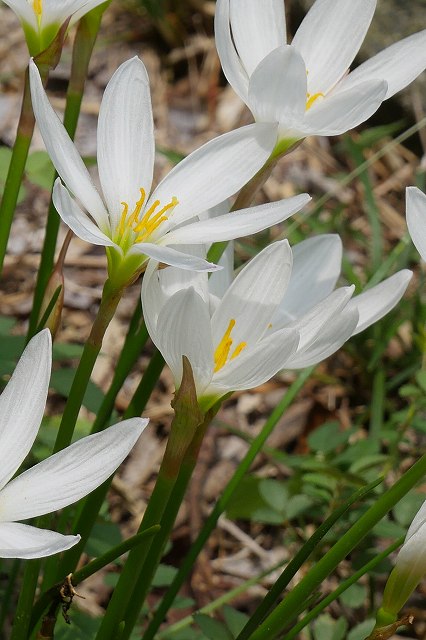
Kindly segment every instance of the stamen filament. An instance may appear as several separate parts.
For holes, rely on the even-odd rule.
[[[229,357],[230,351],[233,344],[233,341],[231,337],[231,333],[236,323],[235,319],[231,319],[225,332],[214,353],[214,364],[215,362],[214,373],[218,372],[226,363],[229,359],[231,360],[237,357],[247,345],[246,341],[239,343],[233,352],[230,358]]]
[[[120,204],[123,206],[123,212],[122,212],[119,224],[119,233],[121,237],[124,233],[126,224],[126,219],[128,214],[129,206],[127,202],[122,201]]]
[[[318,92],[312,95],[308,93],[307,94],[306,110],[308,110],[312,107],[316,100],[320,97],[324,97],[324,95],[322,92]]]

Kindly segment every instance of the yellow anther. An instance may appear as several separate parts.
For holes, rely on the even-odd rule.
[[[128,203],[123,201],[120,203],[123,207],[123,211],[121,215],[119,226],[119,233],[121,237],[124,233],[126,226],[126,221],[128,213],[129,207]]]
[[[168,216],[162,216],[162,217],[155,221],[156,222],[150,221],[147,225],[145,231],[136,237],[135,241],[137,243],[142,242],[148,237],[160,226],[162,222],[168,220]]]
[[[214,372],[219,371],[225,365],[228,360],[233,341],[231,337],[231,333],[236,323],[235,319],[231,319],[223,336],[214,353]],[[235,349],[230,359],[232,360],[240,354],[243,349],[247,346],[247,342],[241,342]]]
[[[146,194],[145,190],[142,188],[140,188],[140,198],[136,203],[135,208],[130,217],[128,221],[128,225],[131,226],[136,222],[138,222],[140,212],[141,212],[143,205],[145,200]]]
[[[231,357],[231,360],[235,358],[242,352],[245,347],[246,349],[247,343],[245,342],[241,342],[236,348],[233,353]]]
[[[40,18],[42,14],[42,0],[33,0],[33,9],[36,15]]]
[[[119,242],[123,237],[127,243],[129,230],[137,237],[132,236],[131,241],[137,243],[142,242],[152,234],[164,221],[168,220],[168,216],[164,215],[165,212],[175,207],[178,203],[177,197],[173,196],[170,202],[157,211],[156,210],[160,205],[160,200],[155,200],[146,211],[140,220],[139,220],[146,198],[146,193],[144,189],[140,187],[140,197],[130,215],[129,214],[129,205],[126,201],[121,202],[123,209],[118,226],[118,230]]]
[[[312,107],[316,100],[320,97],[324,97],[324,94],[320,92],[317,93],[313,94],[312,95],[308,93],[307,92],[306,110],[308,110]]]

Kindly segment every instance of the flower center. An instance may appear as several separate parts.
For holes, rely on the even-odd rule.
[[[227,363],[228,359],[231,360],[237,357],[247,345],[246,341],[240,342],[230,356],[231,349],[233,344],[233,340],[231,337],[231,333],[236,323],[235,319],[231,319],[225,332],[214,353],[214,365],[215,363],[214,372],[216,373]]]
[[[30,0],[31,5],[32,3],[33,9],[38,19],[40,19],[42,14],[42,0]]]
[[[323,92],[319,92],[314,94],[307,93],[306,107],[306,111],[309,110],[318,99],[319,98],[323,98],[324,96]]]
[[[137,243],[144,242],[164,221],[168,220],[169,216],[165,215],[166,212],[172,210],[178,203],[177,197],[173,196],[170,202],[158,210],[161,204],[159,200],[155,200],[142,216],[141,215],[146,196],[145,190],[140,187],[140,197],[131,213],[129,210],[129,203],[122,201],[123,210],[118,227],[118,234],[120,239],[123,239],[128,231],[132,231],[137,236],[133,239],[133,243]]]

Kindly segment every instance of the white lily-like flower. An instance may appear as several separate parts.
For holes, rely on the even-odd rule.
[[[338,135],[356,126],[371,116],[385,99],[389,98],[406,86],[422,72],[426,65],[426,30],[419,32],[392,45],[370,59],[348,74],[349,69],[361,45],[372,19],[377,0],[317,0],[302,22],[291,43],[287,45],[284,0],[217,0],[215,24],[216,45],[225,75],[236,92],[251,110],[256,121],[279,123],[279,144],[276,151],[287,149],[298,140],[310,135]]]
[[[70,18],[69,26],[71,26],[92,9],[106,1],[104,0],[3,0],[3,2],[13,10],[18,17],[24,30],[29,50],[31,55],[36,55],[49,46],[54,39],[63,23]]]
[[[297,245],[292,251],[287,241],[277,242],[265,248],[243,268],[224,291],[223,281],[219,288],[215,282],[215,296],[210,292],[207,274],[184,272],[171,268],[158,270],[153,260],[148,266],[142,286],[142,302],[145,321],[151,337],[171,369],[178,388],[182,375],[182,355],[187,356],[192,366],[199,401],[206,408],[228,392],[258,386],[284,368],[303,368],[319,362],[337,350],[351,336],[363,330],[390,310],[401,298],[412,275],[410,271],[403,270],[351,300],[354,287],[334,288],[340,272],[342,248],[339,236],[325,235],[307,240]]]
[[[394,621],[411,594],[426,574],[426,503],[425,501],[414,518],[409,528],[403,545],[400,550],[396,559],[396,564],[389,577],[385,587],[382,606],[379,613],[382,618],[389,616],[389,622]]]
[[[51,370],[51,340],[49,330],[44,330],[31,340],[20,359],[10,380],[0,398],[0,557],[29,559],[47,556],[63,551],[78,543],[80,536],[64,535],[17,522],[58,510],[77,501],[100,485],[114,472],[128,454],[149,421],[137,418],[124,421],[100,433],[83,438],[65,449],[37,464],[17,477],[11,479],[29,452],[37,435],[45,407]]]
[[[419,252],[423,260],[426,261],[426,195],[419,189],[415,187],[408,187],[406,190],[406,216],[408,229],[414,244]]]
[[[218,137],[195,151],[173,169],[149,196],[153,174],[154,152],[153,124],[148,76],[143,63],[135,57],[120,66],[106,88],[100,110],[98,126],[98,166],[104,201],[95,188],[85,166],[74,145],[53,110],[43,89],[35,63],[30,64],[32,99],[37,122],[53,164],[68,188],[89,213],[84,212],[58,179],[53,195],[55,205],[64,222],[83,240],[107,247],[110,279],[125,283],[142,271],[149,257],[165,263],[188,269],[212,269],[217,268],[202,258],[180,252],[170,246],[183,243],[194,244],[226,240],[255,233],[287,218],[311,199],[305,194],[254,209],[246,209],[211,220],[198,220],[197,216],[239,190],[265,163],[275,143],[276,125],[264,124],[251,125]]]

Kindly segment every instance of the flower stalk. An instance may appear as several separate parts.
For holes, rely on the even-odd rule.
[[[141,586],[139,579],[143,580],[142,587],[145,593],[149,587],[152,576],[146,575],[144,570],[145,564],[152,555],[160,560],[165,538],[170,531],[174,521],[170,522],[167,513],[173,493],[180,490],[175,489],[186,454],[192,460],[195,455],[195,449],[191,452],[192,443],[199,431],[203,435],[203,425],[206,417],[199,409],[192,370],[187,358],[183,356],[183,373],[182,382],[176,393],[173,405],[175,412],[168,441],[155,486],[140,526],[141,530],[156,524],[161,525],[161,537],[142,548],[136,548],[130,553],[97,634],[97,640],[115,640],[120,625],[133,598],[138,598],[136,588]],[[127,637],[129,627],[126,625],[122,630],[120,638]],[[176,513],[180,504],[172,506]],[[163,531],[167,526],[168,532]]]
[[[82,405],[85,393],[98,355],[100,351],[105,333],[120,301],[123,291],[112,288],[108,279],[104,286],[101,302],[90,334],[84,348],[80,362],[76,370],[57,436],[54,448],[54,454],[70,444],[79,412]]]
[[[73,48],[71,72],[68,86],[64,116],[64,126],[72,140],[75,136],[85,84],[89,64],[100,26],[101,20],[104,12],[109,3],[108,2],[96,8],[81,18],[77,29]],[[49,207],[45,235],[38,272],[29,324],[29,337],[34,334],[36,325],[49,276],[52,271],[60,218],[51,199]]]
[[[29,69],[27,68],[25,74],[25,79],[21,111],[15,140],[0,207],[0,276],[2,272],[13,218],[24,173],[35,124],[35,120],[31,100],[29,80]],[[66,32],[68,21],[66,21],[49,47],[33,59],[39,70],[43,85],[47,83],[49,71],[55,67],[59,61]]]

